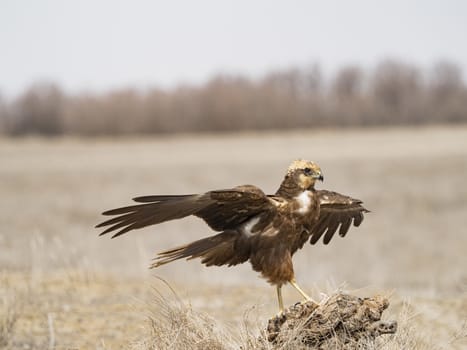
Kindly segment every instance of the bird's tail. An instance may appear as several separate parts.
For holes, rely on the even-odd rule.
[[[207,266],[217,265],[216,266],[226,265],[230,266],[238,264],[248,260],[249,254],[245,249],[235,250],[235,243],[238,236],[237,232],[226,231],[216,235],[201,239],[179,247],[159,253],[150,267],[155,268],[179,259],[185,258],[189,260],[196,258],[202,258],[201,262]]]

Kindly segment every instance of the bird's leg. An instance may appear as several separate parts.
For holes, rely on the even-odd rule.
[[[279,315],[283,313],[284,311],[283,301],[282,297],[281,286],[280,285],[276,286],[276,288],[277,294],[279,306]]]
[[[316,304],[319,304],[315,301],[302,290],[298,285],[295,279],[291,279],[293,280],[290,280],[290,284],[306,299],[303,301],[310,301]]]

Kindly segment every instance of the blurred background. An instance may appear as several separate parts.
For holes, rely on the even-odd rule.
[[[40,2],[18,1],[2,1],[0,41],[2,49],[0,64],[0,133],[7,135],[129,135],[177,133],[363,126],[412,125],[466,122],[467,101],[464,71],[467,67],[467,49],[464,43],[467,7],[462,1],[435,2],[397,1],[390,2],[358,1],[352,3],[307,1],[280,2],[256,1],[201,1],[197,3],[145,1],[130,2],[120,1],[82,1],[73,4],[50,0]]]
[[[137,195],[196,193],[250,183],[269,193],[275,192],[290,162],[299,157],[319,162],[327,181],[318,186],[362,199],[370,212],[360,228],[353,228],[345,238],[335,237],[329,245],[306,246],[293,258],[298,281],[317,298],[344,284],[354,291],[392,293],[395,310],[410,301],[417,331],[432,334],[423,344],[455,348],[450,339],[466,330],[467,310],[467,87],[466,83],[467,59],[467,4],[461,1],[326,1],[79,1],[4,1],[0,3],[0,317],[15,319],[8,334],[0,337],[10,347],[42,348],[50,342],[50,316],[55,330],[54,345],[106,348],[103,344],[120,344],[138,331],[145,315],[129,305],[135,299],[149,301],[156,276],[163,277],[196,307],[224,320],[241,320],[248,308],[259,304],[262,321],[276,311],[275,292],[246,264],[233,268],[206,268],[197,261],[179,261],[154,271],[146,269],[157,252],[212,234],[206,225],[194,217],[149,228],[113,240],[96,235],[101,211],[128,204]],[[286,287],[286,303],[296,302],[298,296]],[[128,326],[128,319],[135,320],[133,328]],[[77,338],[76,329],[87,338]]]

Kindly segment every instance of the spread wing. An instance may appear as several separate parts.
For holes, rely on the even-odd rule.
[[[327,245],[339,227],[339,236],[344,237],[352,224],[357,227],[360,225],[364,218],[363,214],[369,212],[369,211],[362,206],[362,201],[331,191],[321,190],[317,192],[320,202],[320,215],[318,221],[311,231],[310,243],[315,244],[324,234],[323,243]]]
[[[160,195],[146,196],[134,198],[134,202],[143,203],[115,209],[104,212],[103,215],[116,216],[99,224],[96,228],[107,227],[100,235],[110,232],[115,232],[112,238],[116,237],[132,230],[192,215],[202,218],[214,231],[222,231],[235,228],[252,217],[266,211],[276,210],[274,205],[260,189],[251,185],[243,185],[232,189],[211,191],[203,194],[191,195]]]

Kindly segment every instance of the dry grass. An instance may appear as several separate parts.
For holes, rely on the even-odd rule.
[[[14,295],[4,295],[0,302],[0,348],[5,348],[9,347],[12,341],[16,322],[18,318],[17,307]]]
[[[165,349],[220,349],[225,350],[232,349],[253,350],[264,349],[279,350],[308,349],[303,343],[303,334],[300,326],[291,331],[288,335],[288,340],[278,345],[274,345],[268,342],[265,330],[266,323],[250,320],[245,316],[243,327],[240,331],[229,329],[224,322],[216,320],[208,314],[195,310],[178,297],[172,289],[173,294],[169,297],[163,296],[160,291],[155,291],[156,296],[148,306],[149,314],[145,329],[145,335],[139,340],[131,343],[130,350]],[[398,332],[394,335],[382,335],[376,341],[361,339],[355,342],[340,343],[337,338],[335,343],[329,343],[322,349],[347,350],[345,349],[390,350],[410,349],[419,350],[461,349],[466,344],[467,330],[465,323],[444,344],[435,345],[430,338],[427,338],[426,331],[417,327],[416,318],[413,308],[410,304],[403,302],[399,312],[394,319],[398,321]]]
[[[274,192],[290,160],[299,157],[310,158],[320,163],[325,173],[325,187],[361,198],[372,212],[358,230],[352,230],[345,239],[336,238],[329,246],[306,246],[293,258],[298,280],[318,300],[322,291],[330,293],[346,280],[350,288],[364,288],[353,292],[364,296],[394,290],[387,318],[399,320],[399,333],[384,344],[383,349],[461,349],[466,347],[465,324],[467,317],[467,237],[465,229],[467,225],[467,127],[433,128],[422,129],[367,130],[252,134],[221,136],[187,136],[113,141],[104,139],[77,140],[71,139],[45,140],[36,139],[0,140],[0,277],[0,340],[7,348],[40,349],[48,348],[113,349],[154,345],[154,331],[159,337],[189,342],[192,336],[212,340],[212,344],[250,349],[258,345],[257,338],[267,319],[278,311],[274,291],[246,265],[234,268],[206,268],[195,262],[177,262],[149,272],[147,267],[154,253],[208,234],[208,229],[196,219],[178,221],[143,230],[117,240],[98,238],[93,226],[100,220],[98,212],[124,204],[135,195],[155,193],[190,193],[248,183],[258,184],[268,192]],[[177,291],[180,301],[168,296],[157,304],[153,290],[164,288],[150,276],[157,274],[166,279]],[[283,293],[287,304],[295,302],[299,296],[286,287]],[[183,325],[179,338],[168,336],[176,325]],[[186,333],[201,323],[202,329]]]
[[[228,294],[209,286],[190,291],[189,296],[179,294],[157,280],[148,284],[138,280],[120,280],[77,272],[68,271],[58,273],[33,281],[29,275],[9,273],[0,287],[0,294],[9,293],[15,297],[7,299],[0,310],[0,319],[3,324],[9,323],[2,333],[3,346],[7,349],[25,348],[30,349],[129,349],[133,350],[162,349],[272,349],[272,345],[267,342],[264,331],[268,319],[273,314],[264,311],[264,305],[253,305],[246,300],[242,305],[236,298],[241,292],[243,300],[258,293],[268,298],[272,297],[267,288],[257,289],[245,286],[230,289]],[[452,300],[443,298],[415,299],[409,302],[402,296],[393,294],[386,319],[398,321],[398,331],[395,336],[384,335],[375,343],[367,344],[369,349],[395,350],[400,349],[463,349],[467,340],[467,330],[462,320],[446,322],[452,316],[465,314],[467,298],[456,298]],[[290,341],[274,349],[296,349],[301,347],[300,338],[291,336]],[[237,314],[233,315],[227,310],[237,307]],[[437,309],[438,323],[431,319]],[[216,305],[221,300],[224,309],[219,309]],[[199,299],[203,300],[204,307],[198,303]],[[361,290],[350,292],[360,294]]]
[[[235,342],[232,335],[222,323],[217,321],[211,316],[205,313],[194,310],[192,306],[188,305],[181,299],[177,295],[171,287],[167,285],[172,293],[172,297],[165,296],[162,292],[155,290],[153,298],[148,305],[148,324],[146,328],[147,334],[141,339],[131,344],[131,349],[135,350],[152,349],[226,349],[235,348],[231,345]]]

